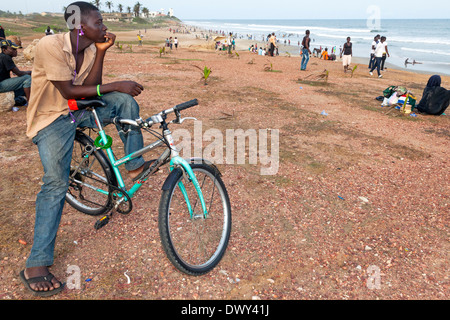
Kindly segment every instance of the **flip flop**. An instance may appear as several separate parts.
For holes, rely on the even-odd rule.
[[[20,272],[20,279],[27,289],[33,293],[34,295],[42,297],[48,297],[56,294],[64,290],[64,284],[62,284],[62,282],[60,287],[53,290],[45,291],[37,291],[33,289],[32,289],[30,285],[33,284],[41,282],[44,282],[53,283],[51,282],[54,277],[54,275],[50,273],[47,276],[31,278],[27,280],[24,273],[25,269]]]

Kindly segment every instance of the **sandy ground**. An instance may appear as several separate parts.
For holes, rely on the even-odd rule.
[[[401,85],[411,89],[419,100],[429,76],[389,69],[382,80],[368,75],[367,65],[359,65],[353,77],[343,73],[341,63],[312,58],[306,72],[299,72],[300,57],[262,57],[243,51],[237,56],[205,49],[203,41],[192,40],[192,35],[171,34],[180,38],[180,48],[160,57],[157,42],[122,49],[112,48],[105,59],[104,81],[133,80],[144,84],[145,92],[137,98],[143,116],[148,116],[179,103],[195,98],[199,99],[201,105],[185,113],[202,121],[203,131],[213,128],[225,133],[227,129],[264,129],[279,130],[280,168],[275,175],[261,176],[261,164],[219,165],[231,198],[233,217],[233,231],[227,254],[219,266],[207,276],[195,278],[179,273],[166,258],[160,244],[157,221],[158,205],[165,174],[158,174],[138,196],[134,202],[134,212],[126,216],[116,214],[108,226],[97,232],[93,228],[96,218],[85,216],[66,206],[57,240],[55,265],[50,270],[64,281],[70,266],[78,266],[81,272],[81,290],[67,290],[52,299],[70,299],[221,300],[225,299],[298,300],[422,299],[443,300],[449,297],[448,263],[449,161],[449,118],[419,115],[416,119],[382,107],[376,99],[389,85]],[[35,197],[40,188],[42,172],[37,149],[26,137],[25,109],[4,113],[0,118],[0,163],[2,175],[0,182],[0,299],[36,299],[25,290],[18,277],[28,255],[33,239]],[[146,40],[159,41],[170,35],[166,30],[147,30]],[[202,84],[199,68],[213,69],[207,85]],[[136,41],[134,32],[118,34],[117,42]],[[311,81],[325,69],[329,71],[328,81]],[[179,127],[193,132],[194,125],[188,122]],[[443,76],[443,86],[450,88],[450,79]],[[32,67],[19,59],[19,66],[24,69]],[[272,63],[272,72],[264,71]],[[33,39],[23,39],[25,46]],[[125,271],[131,280],[128,285]]]

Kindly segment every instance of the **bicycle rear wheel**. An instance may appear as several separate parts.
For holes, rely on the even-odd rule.
[[[217,169],[205,164],[190,164],[200,184],[208,211],[208,217],[204,217],[201,204],[193,184],[185,180],[181,170],[177,171],[177,179],[173,179],[171,184],[162,194],[159,211],[159,229],[163,247],[170,261],[181,271],[187,274],[197,276],[205,274],[214,269],[224,256],[229,241],[231,230],[231,208],[228,193]],[[179,186],[182,181],[187,193],[194,213],[191,217],[184,197]]]
[[[78,131],[75,139],[69,181],[69,188],[66,197],[66,201],[75,209],[85,214],[93,216],[98,216],[108,213],[112,207],[112,200],[110,196],[111,189],[110,186],[114,180],[106,159],[94,145],[92,139]]]

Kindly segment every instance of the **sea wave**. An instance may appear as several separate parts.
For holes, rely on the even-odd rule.
[[[440,50],[422,49],[413,48],[401,47],[401,50],[406,51],[424,53],[430,54],[441,55],[450,56],[450,52]]]

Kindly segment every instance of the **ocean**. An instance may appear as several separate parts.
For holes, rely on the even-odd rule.
[[[306,29],[311,31],[311,48],[329,47],[329,50],[335,46],[338,55],[339,49],[345,42],[349,35],[353,44],[353,57],[369,58],[373,38],[378,34],[386,36],[390,55],[386,62],[399,68],[436,74],[450,75],[450,19],[425,20],[387,19],[382,21],[375,30],[367,20],[192,20],[184,21],[185,24],[208,30],[231,32],[238,35],[237,42],[240,38],[247,39],[249,35],[257,43],[262,43],[263,38],[270,33],[275,32],[280,43],[290,45],[288,50],[292,54],[299,54],[298,42],[302,40]],[[409,63],[416,60],[417,64],[405,64],[407,58]]]

